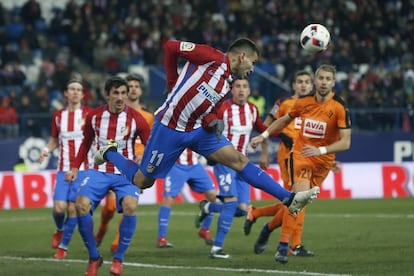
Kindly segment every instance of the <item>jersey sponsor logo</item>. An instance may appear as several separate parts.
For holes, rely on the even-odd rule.
[[[181,42],[180,45],[180,51],[193,51],[195,47],[195,44],[190,42]]]
[[[127,141],[123,140],[116,140],[114,141],[119,145],[117,146],[118,150],[120,149],[123,149],[127,147]],[[99,143],[100,147],[103,147],[107,145],[110,140],[114,140],[115,139],[107,139],[99,137],[98,140],[99,138]]]
[[[321,139],[325,137],[326,130],[327,126],[327,123],[325,122],[320,121],[307,118],[304,121],[303,134],[304,136],[312,138],[317,138]]]
[[[300,129],[302,124],[302,119],[300,117],[296,117],[294,121],[294,129]]]
[[[221,99],[220,95],[214,91],[214,89],[205,82],[203,82],[197,87],[197,91],[198,91],[204,95],[209,101],[215,104]]]
[[[64,140],[82,140],[83,138],[83,133],[80,129],[79,131],[73,131],[61,132],[61,138]]]
[[[233,134],[238,134],[242,135],[243,134],[248,135],[250,133],[251,129],[251,127],[247,126],[232,126],[230,132]]]

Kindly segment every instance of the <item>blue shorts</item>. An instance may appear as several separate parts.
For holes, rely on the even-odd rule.
[[[110,189],[116,194],[116,204],[117,210],[120,214],[122,211],[121,200],[126,196],[132,196],[138,199],[140,194],[138,187],[133,184],[126,179],[123,175],[119,174],[107,173],[101,172],[94,170],[87,170],[87,175],[80,184],[77,195],[82,196],[89,198],[94,209],[107,194]]]
[[[189,165],[175,164],[171,169],[165,178],[164,185],[164,189],[163,196],[165,197],[169,196],[175,198],[180,192],[184,184],[187,183],[192,190],[199,193],[203,193],[210,190],[214,190],[215,187],[209,175],[201,164]]]
[[[76,195],[80,184],[85,177],[87,172],[82,170],[78,172],[78,175],[76,180],[71,183],[67,182],[64,178],[65,172],[63,171],[58,171],[56,175],[56,180],[55,184],[53,200],[56,201],[75,202],[76,200]]]
[[[188,132],[180,132],[161,124],[156,118],[148,141],[145,147],[143,158],[141,162],[141,170],[144,175],[150,178],[164,178],[168,173],[175,163],[184,149],[189,148],[203,156],[206,157],[223,147],[228,145],[232,145],[230,142],[223,134],[219,142],[214,133],[206,131],[205,129],[201,127],[195,130]]]
[[[214,173],[218,182],[219,188],[219,197],[231,197],[236,196],[238,199],[238,203],[243,203],[249,205],[250,203],[250,185],[241,178],[237,172],[232,169],[221,164],[216,164],[214,167]]]

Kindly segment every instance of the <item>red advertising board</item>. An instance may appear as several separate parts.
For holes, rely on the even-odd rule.
[[[348,163],[342,164],[341,172],[335,173],[330,173],[323,184],[319,198],[324,199],[349,198],[379,198],[414,197],[414,162],[404,162],[402,163]],[[48,170],[46,171],[19,173],[13,172],[0,172],[0,209],[33,208],[37,208],[52,207],[53,194],[56,172]],[[159,179],[153,187],[144,191],[140,198],[140,204],[158,204],[162,202],[163,180]],[[195,202],[202,199],[203,195],[193,192],[186,184],[176,202]],[[272,199],[273,197],[262,191],[251,187],[251,200],[259,200]],[[276,165],[271,165],[267,172],[277,181],[281,181],[279,167]],[[217,188],[216,181],[210,167],[206,168]]]

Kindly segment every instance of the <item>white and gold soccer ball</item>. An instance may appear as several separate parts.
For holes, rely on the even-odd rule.
[[[316,24],[310,24],[305,27],[302,31],[300,37],[300,44],[303,49],[309,53],[313,54],[316,53],[320,53],[328,49],[330,42],[330,33],[324,25],[314,23]]]

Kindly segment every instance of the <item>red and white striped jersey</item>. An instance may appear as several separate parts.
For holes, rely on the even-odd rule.
[[[200,154],[197,153],[187,148],[182,152],[180,156],[177,160],[176,162],[177,164],[186,165],[195,165],[199,163]]]
[[[118,152],[129,159],[134,160],[135,157],[134,150],[135,141],[138,135],[144,145],[148,139],[150,130],[148,125],[142,115],[132,108],[126,106],[122,112],[118,113],[111,113],[108,109],[107,104],[99,107],[90,113],[87,118],[84,133],[85,138],[76,160],[78,165],[84,157],[88,149],[92,146],[94,149],[93,151],[99,150],[99,148],[106,145],[109,140],[115,140],[118,144]],[[102,172],[120,174],[120,172],[110,161],[98,166],[94,164],[93,168]]]
[[[67,171],[73,167],[76,155],[84,138],[83,133],[83,129],[85,125],[87,114],[93,110],[91,107],[82,107],[73,111],[70,111],[65,108],[54,112],[52,119],[51,132],[51,136],[59,141],[58,171]],[[91,160],[85,158],[78,169],[82,170],[88,169]]]
[[[247,151],[248,145],[250,141],[250,136],[253,130],[255,130],[260,133],[264,131],[267,127],[263,123],[259,115],[257,107],[252,103],[248,102],[243,105],[239,105],[234,102],[233,99],[227,99],[223,104],[219,111],[219,116],[223,119],[225,126],[223,133],[232,143],[237,151],[242,153],[247,156]]]
[[[217,103],[229,93],[230,89],[230,76],[231,74],[228,55],[209,46],[173,40],[169,40],[164,44],[165,62],[168,88],[172,90],[163,104],[155,113],[162,124],[178,131],[189,131],[199,128],[203,119],[214,107]],[[179,76],[177,70],[179,56],[187,60]]]

